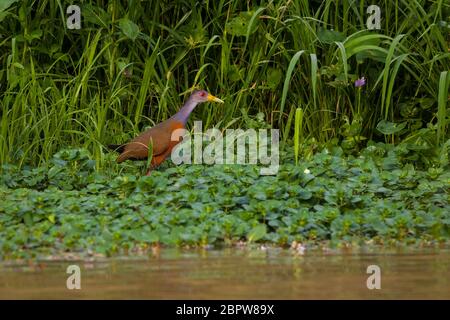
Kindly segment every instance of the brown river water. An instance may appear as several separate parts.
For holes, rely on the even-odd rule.
[[[30,262],[0,262],[0,299],[450,299],[450,249],[441,249],[390,251],[373,249],[369,251],[333,251],[303,252],[287,249],[233,249],[215,250],[190,250],[162,249],[146,256],[79,260],[72,261],[47,259]],[[68,265],[79,265],[81,289],[68,290],[66,283],[71,274],[66,273]],[[367,280],[373,273],[366,273],[369,265],[379,265],[381,289],[368,290]]]

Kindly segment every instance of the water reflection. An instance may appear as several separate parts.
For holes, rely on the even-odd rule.
[[[80,261],[55,261],[41,260],[29,263],[5,262],[0,265],[0,299],[28,298],[37,299],[85,298],[114,299],[136,298],[155,299],[371,299],[387,298],[391,299],[420,298],[450,299],[450,251],[446,249],[436,250],[409,250],[405,252],[378,250],[360,252],[342,251],[310,252],[299,254],[295,251],[276,248],[267,248],[263,250],[235,249],[218,250],[188,250],[163,249],[143,257],[126,257]],[[67,276],[66,269],[69,264],[78,264],[81,269],[81,290],[67,290],[66,285]],[[368,290],[366,286],[367,275],[366,270],[368,265],[378,265],[381,269],[381,290]]]

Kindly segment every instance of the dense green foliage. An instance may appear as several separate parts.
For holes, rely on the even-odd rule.
[[[345,157],[340,147],[326,148],[298,166],[291,163],[283,164],[277,176],[260,176],[258,167],[230,165],[217,166],[187,165],[166,168],[151,175],[137,178],[132,166],[119,176],[111,169],[108,175],[98,173],[86,150],[65,150],[56,154],[49,166],[30,169],[20,169],[15,166],[6,166],[0,181],[0,196],[3,200],[0,209],[0,258],[25,257],[38,253],[57,253],[68,250],[85,252],[90,251],[108,254],[130,252],[157,244],[170,245],[203,245],[232,244],[238,241],[262,241],[279,245],[290,245],[293,241],[315,244],[325,241],[332,245],[367,241],[386,244],[415,243],[438,244],[450,240],[450,218],[448,152],[441,154],[442,167],[416,170],[406,156],[408,149],[377,143],[364,149],[359,157]]]
[[[191,89],[196,86],[206,88],[226,101],[225,107],[201,107],[193,117],[204,120],[205,127],[248,126],[241,114],[252,116],[261,111],[267,123],[282,130],[284,142],[293,138],[295,110],[300,107],[303,113],[302,124],[298,126],[298,144],[311,137],[322,143],[336,136],[350,152],[359,150],[367,138],[394,143],[402,139],[422,150],[434,151],[449,138],[447,101],[450,63],[449,41],[449,5],[447,1],[393,0],[380,2],[382,23],[380,30],[366,30],[367,8],[371,1],[334,0],[294,1],[164,1],[160,0],[142,1],[77,1],[81,8],[82,26],[81,30],[68,30],[66,9],[73,1],[33,1],[3,0],[0,4],[0,83],[0,163],[13,162],[39,164],[51,158],[54,153],[67,146],[82,146],[92,152],[99,166],[103,165],[103,145],[110,143],[122,143],[147,126],[167,118],[177,110]],[[366,86],[355,90],[352,82],[363,75],[368,81]]]
[[[450,78],[450,7],[448,1],[402,0],[378,1],[382,17],[381,30],[366,30],[368,1],[341,0],[223,1],[114,0],[110,1],[1,0],[0,9],[0,259],[69,250],[89,250],[109,254],[155,245],[210,245],[260,241],[281,245],[298,241],[304,243],[370,241],[377,243],[442,243],[450,239],[449,168],[450,139],[448,97]],[[123,143],[146,127],[172,116],[195,87],[205,88],[225,101],[224,106],[201,105],[191,117],[203,120],[203,128],[280,128],[282,141],[281,168],[276,176],[259,176],[257,166],[176,166],[166,163],[149,177],[141,177],[145,163],[114,164],[114,156],[103,149],[108,143]],[[77,3],[81,9],[81,30],[67,30],[67,6]],[[354,81],[364,77],[368,83],[356,88]]]

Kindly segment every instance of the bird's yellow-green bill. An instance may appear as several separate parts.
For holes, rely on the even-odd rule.
[[[211,102],[225,103],[224,102],[224,101],[210,94],[208,94],[207,100]]]

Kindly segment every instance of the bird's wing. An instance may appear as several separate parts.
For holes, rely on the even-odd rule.
[[[117,161],[119,163],[128,159],[144,159],[148,157],[148,146],[151,140],[153,144],[153,156],[157,156],[166,153],[171,146],[171,137],[173,130],[181,126],[169,119],[145,131],[125,145],[124,152],[118,157]]]

